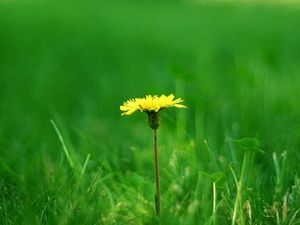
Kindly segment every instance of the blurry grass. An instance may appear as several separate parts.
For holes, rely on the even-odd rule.
[[[119,106],[125,99],[151,94],[172,93],[185,99],[188,110],[177,112],[170,110],[162,113],[159,144],[162,190],[162,211],[161,224],[231,224],[235,203],[238,210],[236,222],[240,224],[299,224],[300,188],[299,170],[300,125],[298,91],[300,86],[299,69],[300,52],[299,9],[294,7],[231,4],[183,3],[177,2],[151,3],[131,2],[125,3],[116,1],[99,3],[28,3],[0,2],[0,209],[0,224],[158,224],[153,205],[154,191],[153,157],[151,131],[147,128],[145,115],[137,114],[129,118],[120,116]],[[234,140],[243,140],[248,137],[259,142],[264,154],[254,154],[247,158],[247,165],[242,173],[244,154]],[[225,176],[219,184],[214,180],[217,175]],[[213,214],[214,201],[213,182],[215,181],[215,214]],[[239,194],[237,184],[241,179],[243,184]],[[73,159],[74,164],[69,163],[68,156]],[[51,117],[56,125],[51,126]]]

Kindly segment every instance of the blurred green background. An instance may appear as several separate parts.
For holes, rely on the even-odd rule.
[[[125,100],[150,94],[173,94],[184,99],[188,110],[171,109],[162,112],[162,124],[159,132],[163,201],[166,216],[164,224],[207,224],[211,211],[211,196],[209,180],[197,177],[200,170],[209,173],[224,171],[228,163],[234,163],[239,172],[243,154],[231,147],[231,139],[250,137],[259,140],[261,149],[265,151],[253,159],[253,170],[249,170],[249,187],[253,188],[253,211],[257,224],[278,224],[275,216],[268,219],[263,210],[275,202],[277,193],[279,201],[296,186],[299,174],[300,120],[299,111],[300,65],[300,9],[298,5],[270,4],[211,3],[180,1],[149,2],[145,1],[69,2],[29,2],[1,1],[0,6],[0,219],[1,224],[156,224],[153,209],[154,178],[152,159],[152,135],[143,113],[137,113],[129,117],[121,117],[119,107]],[[75,168],[71,170],[56,132],[49,119],[55,122],[77,167],[82,168],[88,154],[90,155],[83,178],[79,178]],[[227,204],[220,206],[218,224],[230,224],[230,212],[221,209],[231,209],[230,197]],[[199,182],[201,187],[197,207],[191,212],[194,202],[188,193],[193,193]],[[168,186],[177,180],[182,192],[173,195]],[[179,183],[186,170],[192,174],[189,182]],[[290,211],[296,211],[300,199],[294,196]],[[278,166],[275,159],[281,155],[288,162]],[[229,188],[235,194],[232,178],[228,178]],[[171,168],[174,154],[177,160],[176,169]],[[91,197],[85,197],[91,188],[95,189]],[[129,212],[123,212],[122,203]],[[212,156],[208,154],[208,148],[213,152]],[[182,209],[174,210],[179,205]]]

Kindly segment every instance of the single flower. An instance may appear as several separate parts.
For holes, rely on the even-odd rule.
[[[158,112],[163,109],[165,108],[172,107],[182,108],[186,108],[186,106],[182,105],[183,100],[181,98],[175,99],[173,94],[168,95],[170,96],[161,95],[159,98],[157,95],[151,96],[150,94],[143,98],[137,98],[129,100],[125,102],[124,102],[122,106],[120,106],[120,110],[123,111],[122,115],[130,115],[136,111],[139,110],[142,112],[148,112],[146,113],[153,112]]]
[[[120,106],[120,110],[124,112],[120,115],[130,115],[138,110],[142,112],[146,112],[148,115],[148,121],[149,125],[154,131],[153,135],[154,139],[154,154],[155,176],[156,180],[155,181],[156,186],[155,203],[156,212],[159,217],[160,213],[160,183],[158,155],[157,138],[157,129],[159,128],[160,122],[159,115],[159,111],[165,108],[173,107],[182,108],[186,108],[186,106],[182,105],[183,100],[181,98],[175,99],[173,93],[168,96],[162,95],[159,98],[156,94],[155,96],[148,95],[144,98],[137,98],[129,100],[125,102]]]

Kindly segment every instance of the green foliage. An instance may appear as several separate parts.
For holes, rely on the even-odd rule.
[[[257,139],[251,138],[241,138],[243,139],[235,140],[231,140],[238,145],[240,149],[244,151],[245,153],[248,152],[252,152],[257,153],[255,152],[265,153],[260,149],[259,148],[259,141]]]
[[[133,224],[181,224],[277,224],[288,225],[299,224],[300,218],[300,159],[299,148],[300,144],[299,89],[300,15],[298,6],[225,4],[221,3],[215,4],[176,1],[152,2],[130,1],[84,2],[31,2],[1,1],[0,6],[0,208],[0,224],[73,224]],[[138,113],[131,117],[121,117],[119,107],[124,100],[149,94],[171,94],[184,99],[187,110],[176,111],[171,109],[161,112],[161,123],[158,133],[158,141],[160,161],[162,214],[160,220],[156,217],[154,206],[154,173],[151,129],[147,126],[147,114]]]

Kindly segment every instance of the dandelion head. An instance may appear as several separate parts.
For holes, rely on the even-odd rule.
[[[156,112],[156,113],[165,108],[173,107],[180,108],[187,108],[183,104],[179,104],[183,102],[182,98],[174,99],[174,94],[170,94],[169,96],[162,95],[159,97],[156,95],[153,96],[149,95],[143,98],[139,98],[131,99],[125,102],[120,106],[120,110],[123,112],[122,115],[130,115],[136,111],[139,111],[149,113],[147,114],[152,113]]]

